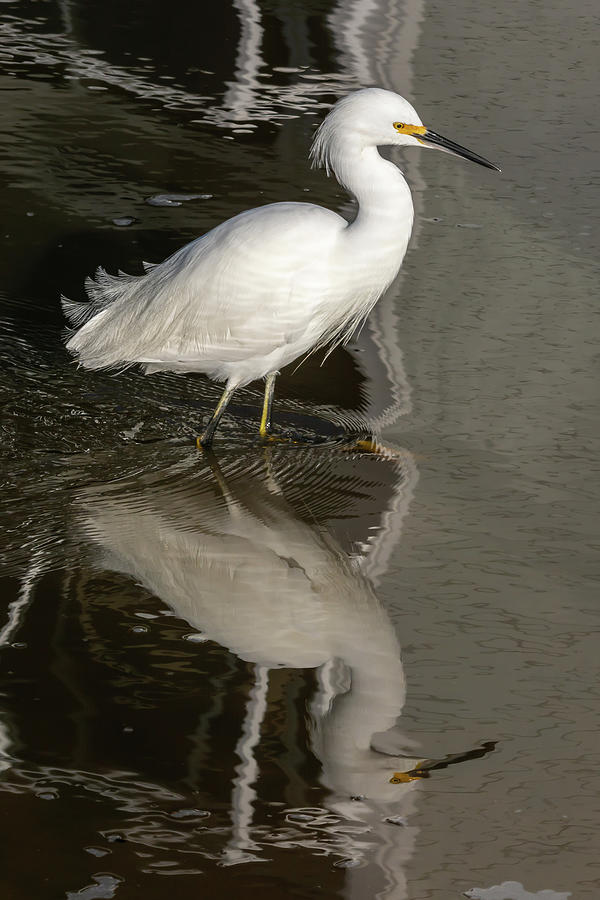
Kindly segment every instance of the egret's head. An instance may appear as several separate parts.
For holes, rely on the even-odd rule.
[[[367,147],[380,146],[416,146],[440,149],[498,171],[498,167],[482,157],[432,131],[422,123],[420,117],[409,102],[394,92],[376,88],[369,88],[357,91],[339,100],[330,112],[318,130],[311,149],[311,156],[314,165],[322,165],[337,172],[337,166],[352,150],[359,152]]]

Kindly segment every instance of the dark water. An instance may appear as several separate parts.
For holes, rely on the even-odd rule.
[[[315,897],[498,900],[598,897],[598,461],[598,125],[595,117],[598,16],[596,3],[447,4],[425,0],[209,3],[9,1],[0,5],[0,139],[3,188],[0,393],[3,441],[0,786],[2,809],[1,895],[6,898]],[[308,168],[306,156],[314,126],[338,95],[371,83],[397,90],[411,99],[428,125],[500,163],[502,177],[434,153],[398,155],[414,190],[417,221],[403,272],[354,345],[281,377],[275,421],[304,435],[307,443],[264,446],[255,438],[261,386],[245,389],[225,421],[214,454],[198,455],[193,442],[219,390],[201,377],[102,375],[75,370],[62,348],[58,293],[80,298],[83,280],[98,264],[135,273],[239,210],[267,201],[309,199],[348,212],[351,205],[334,182]],[[352,451],[350,434],[374,430],[387,450],[378,455]]]

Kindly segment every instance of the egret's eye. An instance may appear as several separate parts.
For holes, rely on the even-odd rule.
[[[418,126],[400,122],[396,122],[392,125],[397,131],[410,136],[414,136],[426,133],[427,130],[425,126]]]

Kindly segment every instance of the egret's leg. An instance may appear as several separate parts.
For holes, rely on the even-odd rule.
[[[221,418],[234,392],[235,388],[226,387],[202,435],[197,438],[197,445],[198,449],[205,448],[210,446]]]
[[[227,481],[215,454],[210,448],[204,448],[206,451],[205,456],[219,489],[231,515],[235,515],[236,506],[236,502],[228,486]]]
[[[266,437],[270,434],[271,428],[271,419],[273,398],[275,383],[277,373],[270,373],[266,379],[262,416],[260,426],[260,433],[261,437]]]

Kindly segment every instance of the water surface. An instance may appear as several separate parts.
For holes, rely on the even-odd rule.
[[[508,883],[508,900],[554,891],[557,897],[596,898],[600,873],[594,843],[598,822],[598,491],[597,126],[593,118],[596,5],[438,3],[433,0],[234,2],[211,7],[150,3],[15,2],[1,4],[0,157],[4,177],[0,317],[3,502],[0,737],[0,787],[4,811],[2,889],[8,898],[215,896],[387,898],[402,900],[494,895],[492,887]],[[399,91],[412,100],[427,124],[503,166],[502,177],[438,153],[395,154],[415,193],[416,223],[403,271],[354,344],[282,374],[275,417],[278,428],[299,431],[307,443],[264,446],[255,437],[261,386],[241,391],[211,453],[199,457],[193,442],[219,391],[203,378],[78,372],[62,350],[59,293],[80,299],[83,281],[97,266],[134,272],[248,206],[284,199],[315,201],[352,215],[351,201],[305,160],[315,126],[338,96],[371,83]],[[377,456],[352,450],[352,434],[374,431],[386,450]]]

